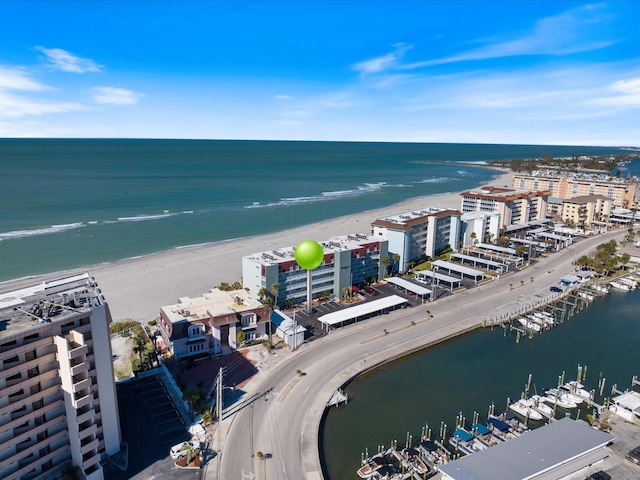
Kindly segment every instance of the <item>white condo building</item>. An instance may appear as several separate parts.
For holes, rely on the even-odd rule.
[[[4,480],[41,480],[53,478],[71,465],[81,468],[88,480],[103,479],[101,460],[118,452],[121,444],[118,406],[113,371],[109,327],[111,320],[109,309],[92,277],[82,274],[11,291],[0,292],[0,477]]]
[[[479,243],[489,243],[499,237],[501,226],[501,217],[499,213],[495,212],[488,212],[476,211],[462,214],[461,219],[461,243],[464,248]]]
[[[351,234],[330,239],[319,243],[323,246],[324,256],[322,264],[312,272],[312,297],[316,298],[325,295],[341,296],[344,287],[363,284],[373,279],[383,279],[385,272],[385,265],[379,260],[388,254],[387,240],[361,234]],[[255,253],[242,258],[242,273],[243,287],[254,297],[259,297],[261,289],[266,288],[270,293],[273,285],[278,285],[277,303],[290,302],[296,304],[306,301],[307,287],[307,271],[298,266],[294,256],[296,247],[284,247],[273,251]]]
[[[399,255],[398,269],[403,272],[407,270],[409,262],[425,256],[433,258],[441,251],[448,247],[455,251],[458,247],[458,241],[460,230],[460,221],[461,213],[456,210],[448,210],[428,207],[422,209],[391,215],[375,220],[371,225],[372,235],[376,238],[386,238],[389,243],[389,252]]]

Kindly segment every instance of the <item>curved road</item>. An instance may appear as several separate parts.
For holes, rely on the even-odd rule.
[[[207,466],[206,479],[260,479],[281,480],[300,479],[317,480],[323,478],[320,464],[318,437],[321,420],[327,403],[334,391],[355,376],[388,360],[415,351],[477,327],[500,315],[510,313],[550,298],[549,286],[558,282],[560,277],[573,271],[572,262],[581,255],[590,251],[599,244],[624,235],[623,229],[580,240],[568,248],[543,258],[533,266],[522,271],[422,306],[402,309],[333,331],[328,335],[304,346],[271,371],[258,374],[247,387],[247,399],[240,405],[233,405],[224,413],[221,427],[212,446],[222,445],[221,453]],[[258,458],[257,451],[264,453],[264,458]],[[425,314],[428,308],[432,316]]]

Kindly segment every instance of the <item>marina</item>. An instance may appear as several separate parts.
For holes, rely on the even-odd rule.
[[[536,341],[523,343],[521,339],[534,336],[520,334],[520,342],[513,342],[506,333],[514,332],[506,322],[503,329],[486,328],[398,362],[349,385],[349,402],[358,404],[357,413],[351,406],[339,412],[335,410],[328,416],[325,432],[332,427],[332,418],[336,413],[342,424],[356,435],[364,435],[361,447],[378,438],[381,445],[384,431],[388,439],[399,431],[411,432],[427,418],[432,422],[440,422],[446,434],[438,436],[438,442],[454,452],[449,439],[453,430],[446,425],[463,410],[473,411],[488,405],[500,404],[513,393],[513,386],[520,383],[514,373],[519,372],[520,380],[532,372],[537,383],[527,382],[525,393],[543,420],[523,417],[512,411],[488,418],[483,425],[491,430],[494,442],[503,442],[521,435],[527,426],[537,427],[567,416],[583,419],[606,408],[609,403],[608,397],[614,393],[601,372],[606,371],[622,385],[627,385],[635,373],[616,352],[635,348],[629,334],[639,328],[632,314],[640,303],[640,298],[636,292],[623,292],[592,284],[587,289],[596,295],[594,302],[579,296],[576,289],[548,304],[532,305],[530,316],[535,311],[548,318],[555,313],[554,333],[547,335],[547,328],[535,334]],[[393,415],[376,416],[375,424],[364,420],[369,405],[380,399],[368,387],[366,403],[361,391],[372,377],[376,378],[376,390],[382,392],[402,390],[401,398],[386,400],[393,404]],[[587,379],[585,367],[579,367],[579,377],[565,382],[565,373],[551,372],[545,366],[550,361],[570,371],[585,359],[595,366],[599,375],[593,373]],[[566,410],[551,399],[543,400],[554,389],[559,393],[579,396],[582,403]],[[495,381],[478,381],[478,372],[496,372]],[[421,382],[415,383],[401,372],[420,372]],[[360,420],[356,426],[349,418],[353,411]],[[463,429],[473,436],[474,428],[462,425]],[[457,453],[450,453],[452,459],[465,453],[459,448]],[[351,478],[348,473],[344,473],[332,478]],[[425,433],[414,437],[429,440]],[[495,425],[510,426],[502,431]],[[487,350],[493,351],[496,355],[484,355]],[[352,455],[350,472],[354,472]],[[473,358],[472,365],[465,360]],[[411,425],[410,418],[417,419]],[[403,430],[398,424],[406,425]],[[463,438],[460,434],[459,447]]]

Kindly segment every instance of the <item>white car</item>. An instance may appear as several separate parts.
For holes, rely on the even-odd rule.
[[[186,456],[186,449],[185,445],[191,446],[196,452],[200,451],[202,446],[200,441],[192,441],[186,442],[181,442],[171,447],[169,452],[172,459],[177,460],[185,456]]]

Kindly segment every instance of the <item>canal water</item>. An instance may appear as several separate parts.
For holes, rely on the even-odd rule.
[[[326,480],[358,479],[356,472],[365,448],[372,455],[379,445],[389,446],[394,439],[403,446],[409,431],[416,440],[426,422],[432,429],[432,438],[438,438],[441,422],[447,423],[450,433],[454,429],[457,415],[462,412],[469,427],[474,413],[478,412],[481,423],[486,419],[490,405],[494,403],[496,413],[505,411],[508,398],[517,399],[525,388],[529,374],[532,374],[531,394],[556,386],[560,375],[565,371],[565,381],[576,379],[579,365],[587,366],[585,384],[587,390],[597,389],[600,375],[606,378],[604,396],[610,398],[612,385],[617,383],[619,391],[630,388],[633,375],[640,375],[640,289],[633,292],[613,292],[597,299],[563,323],[532,338],[524,337],[516,344],[516,335],[501,328],[479,330],[384,366],[350,384],[346,390],[349,396],[348,404],[330,410],[321,429],[320,445]],[[579,416],[585,419],[586,413],[584,405]]]

